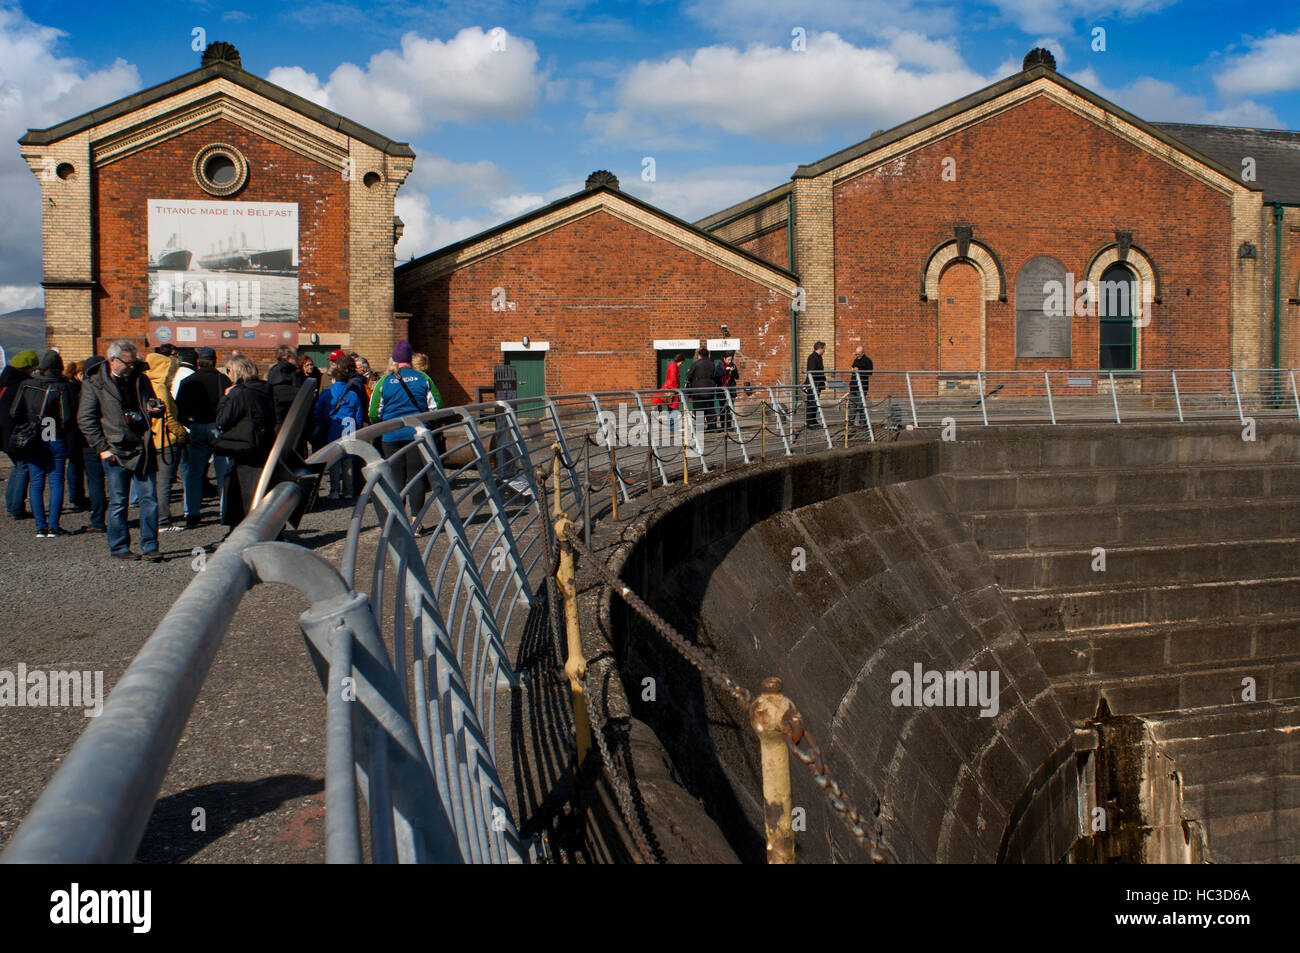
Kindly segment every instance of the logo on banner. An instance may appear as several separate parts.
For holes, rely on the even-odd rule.
[[[193,342],[197,340],[195,327],[176,327],[176,337],[179,342]]]
[[[172,333],[171,328],[165,325],[159,325],[155,331],[155,336],[159,342],[166,342],[170,340]]]

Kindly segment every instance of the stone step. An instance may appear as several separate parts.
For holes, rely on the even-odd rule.
[[[1255,441],[1242,440],[1242,426],[1236,421],[1213,425],[1130,425],[1089,428],[1080,426],[1024,428],[959,428],[958,439],[941,445],[944,469],[951,472],[1010,473],[1068,469],[1091,470],[1110,467],[1184,467],[1219,464],[1240,465],[1300,462],[1300,422],[1289,420],[1259,418]]]
[[[1155,671],[1170,665],[1205,664],[1244,664],[1253,659],[1300,657],[1300,612],[1266,618],[1201,621],[1150,626],[1144,625],[1087,628],[1067,632],[1045,631],[1028,635],[1031,645],[1049,679]]]
[[[1032,591],[1005,591],[1025,634],[1049,631],[1070,632],[1090,628],[1204,621],[1261,618],[1287,616],[1300,610],[1300,577],[1285,576],[1275,578],[1186,583],[1166,586],[1094,587],[1069,591],[1044,592]]]
[[[942,479],[949,496],[962,515],[1021,509],[1028,510],[1068,506],[1081,508],[1143,503],[1160,506],[1192,501],[1300,500],[1300,463],[1259,463],[1231,465],[1192,465],[1168,467],[1134,465],[1130,467],[1046,470],[1011,473],[944,473]]]
[[[1252,733],[1275,729],[1287,731],[1300,724],[1300,703],[1266,700],[1223,707],[1159,713],[1146,719],[1154,738],[1163,746],[1175,747],[1185,742],[1199,743],[1204,738]],[[1300,743],[1300,730],[1294,733],[1295,740]]]
[[[1215,663],[1164,667],[1158,671],[1053,679],[1053,688],[1069,719],[1078,725],[1091,720],[1096,712],[1099,698],[1104,695],[1113,714],[1138,715],[1184,709],[1227,707],[1243,702],[1243,678],[1253,678],[1255,700],[1300,699],[1300,658],[1269,658],[1232,666]]]
[[[1294,537],[1241,540],[1176,542],[1153,546],[1122,546],[1100,547],[1104,553],[1096,553],[1097,547],[1026,553],[990,553],[994,573],[1002,590],[1014,599],[1018,593],[1087,588],[1097,590],[1136,586],[1151,586],[1290,576],[1300,572],[1300,546]],[[1095,568],[1104,557],[1104,569]]]
[[[1053,550],[1074,546],[1082,547],[1132,545],[1162,541],[1179,541],[1300,538],[1300,500],[1265,500],[1241,501],[1195,501],[1166,504],[1116,504],[1101,508],[1072,506],[963,514],[967,525],[982,551],[991,555],[998,553]]]

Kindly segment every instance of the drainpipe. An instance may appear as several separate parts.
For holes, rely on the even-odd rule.
[[[1275,262],[1274,287],[1273,356],[1274,369],[1280,368],[1280,333],[1281,311],[1281,253],[1282,225],[1284,209],[1280,203],[1273,203],[1273,213],[1275,228],[1274,258]],[[1274,386],[1276,399],[1278,395],[1278,386],[1277,375],[1275,375]]]
[[[795,273],[794,246],[794,232],[793,189],[787,196],[787,246],[788,270]],[[797,314],[792,302],[791,311],[791,335],[792,385],[796,385],[798,381]]]

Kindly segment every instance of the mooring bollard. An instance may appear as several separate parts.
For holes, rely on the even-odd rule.
[[[751,723],[760,740],[767,859],[769,864],[793,864],[795,851],[792,824],[792,795],[787,741],[782,729],[783,722],[794,706],[783,696],[781,679],[773,677],[763,680],[761,695],[752,702]]]
[[[619,486],[613,445],[609,446],[609,480],[611,488],[611,517],[613,521],[618,521],[619,517],[618,506]]]
[[[560,559],[556,575],[557,587],[564,605],[567,654],[565,670],[570,682],[574,714],[575,730],[579,768],[582,764],[591,746],[590,724],[585,699],[584,682],[586,675],[586,665],[579,631],[573,548],[567,536],[573,525],[562,511],[555,521],[555,531],[560,544]]]

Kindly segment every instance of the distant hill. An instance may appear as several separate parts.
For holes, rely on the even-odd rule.
[[[20,351],[28,349],[43,353],[45,349],[45,321],[43,308],[31,308],[14,311],[0,316],[0,346],[10,358]]]

